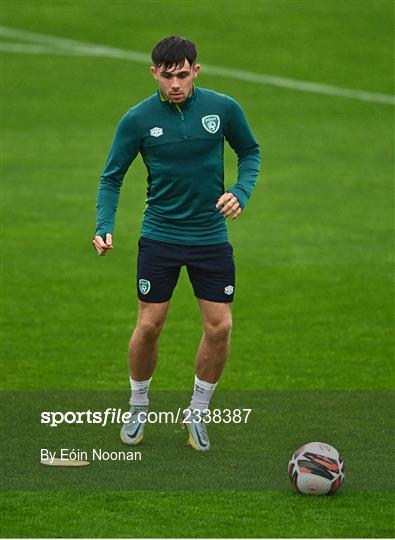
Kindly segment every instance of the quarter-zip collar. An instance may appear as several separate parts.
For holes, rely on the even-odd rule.
[[[157,92],[157,93],[160,100],[163,104],[170,107],[175,109],[179,112],[186,109],[190,107],[195,100],[196,98],[197,90],[194,83],[193,83],[193,87],[191,92],[184,103],[180,105],[177,104],[172,101],[168,98],[164,96],[160,90],[159,88]]]

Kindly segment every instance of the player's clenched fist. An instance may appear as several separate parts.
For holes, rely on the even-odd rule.
[[[93,246],[96,250],[99,256],[105,256],[109,250],[113,248],[112,241],[112,236],[110,233],[106,233],[106,238],[105,242],[101,236],[95,236],[92,241],[93,245]]]
[[[237,197],[230,192],[225,192],[218,200],[216,206],[218,208],[222,207],[220,211],[222,215],[226,218],[232,214],[231,220],[235,219],[240,215],[242,210],[238,201]]]

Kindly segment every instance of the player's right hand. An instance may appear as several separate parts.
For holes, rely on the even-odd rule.
[[[101,236],[95,236],[92,241],[93,245],[93,246],[96,250],[99,256],[103,256],[107,255],[107,252],[113,248],[112,241],[112,236],[110,233],[106,233],[106,238],[105,242]]]

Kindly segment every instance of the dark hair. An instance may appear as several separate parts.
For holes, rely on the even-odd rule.
[[[155,45],[151,55],[153,63],[156,67],[164,67],[164,69],[168,70],[173,67],[173,69],[181,68],[186,60],[192,65],[195,61],[197,56],[197,51],[194,43],[184,37],[172,35],[165,38]]]

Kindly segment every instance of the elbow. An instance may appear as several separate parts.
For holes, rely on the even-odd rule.
[[[119,192],[121,187],[123,178],[120,178],[114,175],[110,174],[103,173],[100,178],[99,184],[99,188],[115,192]]]
[[[258,143],[254,143],[256,144],[251,145],[244,149],[240,152],[238,152],[238,156],[239,160],[242,160],[252,158],[256,158],[260,159],[260,147]]]

